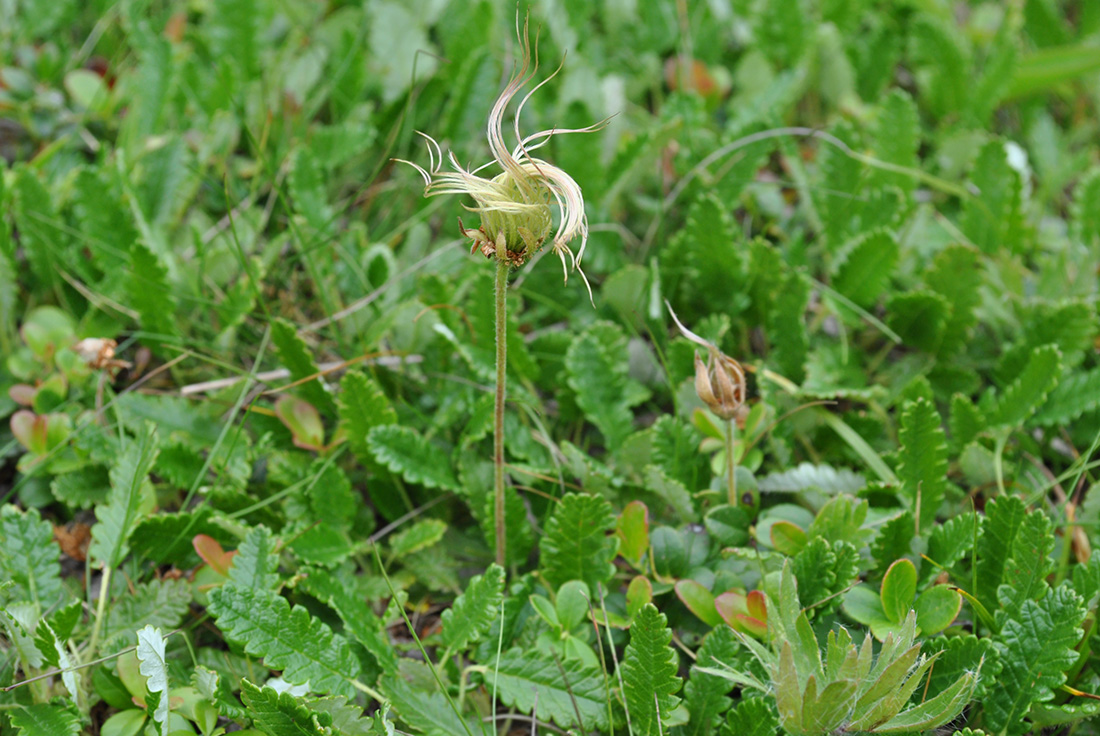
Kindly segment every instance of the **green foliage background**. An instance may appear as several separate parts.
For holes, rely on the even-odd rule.
[[[540,152],[582,186],[591,231],[583,262],[594,296],[542,255],[513,273],[508,296],[506,570],[492,562],[493,266],[468,250],[455,218],[477,219],[460,197],[424,198],[419,176],[393,158],[427,164],[421,130],[474,166],[488,159],[486,117],[515,64],[517,7],[502,0],[193,0],[0,0],[0,642],[0,689],[0,718],[0,734],[181,733],[351,734],[469,736],[509,724],[612,734],[816,734],[810,715],[776,706],[810,684],[768,670],[755,636],[780,653],[787,630],[773,618],[784,568],[795,578],[805,617],[800,657],[843,627],[885,642],[915,609],[918,651],[938,658],[907,704],[915,707],[978,677],[953,726],[998,734],[1093,732],[1100,673],[1094,650],[1100,586],[1100,494],[1091,492],[1100,430],[1097,287],[1100,265],[1100,6],[1087,0],[542,1],[529,9],[543,80],[564,65],[524,106],[521,133],[607,122],[598,132],[554,136]],[[694,345],[672,323],[670,308],[683,324],[749,369],[747,415],[733,436],[695,394]],[[111,338],[125,366],[92,365],[72,347],[83,338]],[[731,506],[726,468],[733,458],[738,491]]]

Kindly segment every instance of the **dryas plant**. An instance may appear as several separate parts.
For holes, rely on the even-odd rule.
[[[592,132],[602,127],[602,122],[581,129],[544,129],[525,137],[520,133],[519,121],[522,109],[533,94],[557,74],[557,70],[527,92],[518,104],[512,120],[516,144],[510,151],[505,142],[503,131],[504,119],[511,102],[534,78],[538,68],[537,51],[533,58],[526,18],[521,30],[517,14],[516,30],[521,52],[520,62],[490,111],[486,131],[492,160],[472,170],[462,166],[451,151],[447,157],[454,171],[443,171],[443,151],[434,138],[418,131],[427,143],[430,166],[426,169],[410,161],[398,160],[415,168],[425,181],[425,196],[460,194],[472,197],[476,206],[463,206],[480,216],[479,228],[466,228],[459,219],[460,232],[471,240],[471,253],[478,251],[496,261],[495,302],[496,389],[494,411],[494,526],[497,564],[505,565],[504,408],[506,393],[506,291],[509,272],[527,261],[543,247],[553,228],[552,201],[559,211],[559,225],[551,246],[560,259],[566,281],[570,269],[580,272],[591,297],[591,290],[580,266],[587,239],[588,228],[581,188],[567,172],[531,154],[559,133]],[[490,179],[478,174],[494,166],[502,170]],[[569,244],[578,237],[581,245],[575,254]]]
[[[799,601],[796,578],[787,563],[780,576],[778,603],[769,596],[767,603],[769,649],[752,638],[734,631],[770,676],[771,682],[763,682],[753,672],[735,670],[718,661],[719,668],[700,667],[700,671],[724,677],[745,688],[756,689],[775,697],[781,725],[791,736],[817,736],[865,733],[910,733],[935,729],[955,719],[970,700],[982,667],[966,672],[937,695],[907,709],[910,698],[927,677],[936,658],[921,656],[921,644],[916,642],[916,614],[911,611],[898,631],[888,635],[875,658],[872,636],[868,633],[858,648],[843,627],[829,632],[824,659],[808,618]]]

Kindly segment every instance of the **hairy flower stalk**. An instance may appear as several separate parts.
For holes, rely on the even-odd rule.
[[[506,288],[510,269],[524,264],[542,248],[554,227],[553,207],[558,209],[558,226],[552,237],[552,249],[561,261],[566,281],[570,270],[579,272],[591,298],[591,289],[580,266],[587,240],[588,227],[581,188],[569,174],[543,159],[530,155],[557,134],[595,131],[603,127],[604,122],[578,129],[547,129],[523,137],[519,125],[520,113],[532,94],[556,75],[558,70],[529,90],[520,101],[511,122],[516,144],[509,150],[504,138],[504,119],[511,102],[533,80],[538,68],[537,56],[532,58],[526,19],[521,31],[517,15],[517,33],[522,53],[520,63],[490,111],[486,132],[492,160],[474,169],[463,167],[451,151],[446,156],[453,170],[443,171],[444,155],[438,142],[427,134],[419,133],[426,141],[430,161],[427,169],[410,161],[396,159],[415,168],[425,182],[425,196],[452,194],[469,195],[476,205],[462,205],[480,216],[480,227],[467,229],[459,219],[460,232],[471,241],[471,249],[497,261],[495,285],[496,354],[496,396],[494,418],[494,520],[497,564],[505,565],[504,439],[503,435],[505,390],[506,340]],[[479,173],[494,166],[500,171],[489,179]],[[569,245],[579,237],[580,245],[575,254]]]

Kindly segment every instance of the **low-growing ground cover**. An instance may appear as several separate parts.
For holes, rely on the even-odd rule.
[[[1100,8],[1077,0],[990,2],[547,1],[529,9],[498,1],[131,0],[0,2],[0,735],[271,734],[486,736],[514,731],[671,736],[881,733],[1095,733],[1100,696],[1096,619],[1100,595],[1100,494],[1091,491],[1100,439],[1097,278],[1100,261]]]

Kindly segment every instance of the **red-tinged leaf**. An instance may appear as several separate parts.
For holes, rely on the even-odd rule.
[[[767,634],[767,622],[745,614],[738,614],[735,618],[737,625],[733,628],[753,636],[758,639],[764,639]]]
[[[37,389],[27,384],[14,384],[9,389],[9,397],[17,404],[28,407],[32,405]]]
[[[714,596],[701,584],[693,580],[686,579],[676,582],[675,590],[678,597],[690,611],[706,624],[713,627],[722,623],[723,619],[716,609]]]
[[[276,415],[290,431],[293,437],[293,443],[303,449],[319,451],[324,448],[324,427],[319,413],[311,404],[304,400],[288,395],[283,395],[276,402],[274,409]]]
[[[733,622],[736,616],[740,614],[745,614],[748,612],[746,595],[741,590],[732,590],[723,593],[715,597],[714,601],[717,612],[725,622],[731,626],[734,626]]]
[[[217,540],[205,534],[198,534],[193,539],[192,543],[196,553],[208,566],[220,575],[227,576],[234,556],[236,555],[236,551],[226,552]]]
[[[747,595],[746,604],[748,615],[758,620],[767,622],[767,615],[766,596],[761,590],[754,590]]]
[[[12,415],[10,422],[10,426],[12,433],[15,437],[26,450],[37,455],[44,454],[47,450],[47,422],[45,416],[36,416],[33,412],[26,410],[21,410]]]

